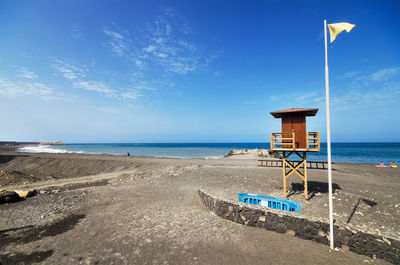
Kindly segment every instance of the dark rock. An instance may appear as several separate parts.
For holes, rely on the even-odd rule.
[[[319,243],[323,244],[328,245],[329,243],[328,239],[325,237],[316,237],[312,239],[314,241],[318,243]]]
[[[391,243],[391,245],[394,249],[395,248],[400,251],[400,241],[398,240],[390,239]]]
[[[6,191],[0,194],[0,204],[8,203],[12,203],[17,202],[23,200],[20,197],[16,192],[12,191]]]
[[[344,245],[348,246],[350,243],[350,239],[352,236],[352,232],[351,232],[347,230],[341,229],[337,229],[339,230],[335,230],[334,236],[335,240],[339,241],[340,242]]]
[[[275,226],[274,232],[275,231],[279,233],[286,233],[287,229],[287,226],[283,223],[277,223]]]
[[[350,249],[353,253],[354,252],[358,254],[365,255],[366,253],[366,252],[363,245],[358,242],[355,242],[351,247],[350,245]]]
[[[304,232],[311,235],[318,235],[318,231],[319,230],[315,229],[310,223],[306,225],[304,229]]]
[[[365,245],[365,249],[367,253],[369,253],[373,254],[377,252],[378,252],[380,243],[376,241],[368,241]]]
[[[317,222],[309,222],[309,223],[315,230],[319,230],[321,227],[321,222],[319,221]]]
[[[376,255],[376,257],[380,259],[384,259],[384,253],[380,252],[379,251]]]
[[[384,254],[384,259],[385,259],[395,264],[400,264],[400,257],[397,255],[391,252],[388,252]]]
[[[34,190],[28,192],[27,196],[25,197],[32,197],[37,195],[38,194],[37,190],[34,189]]]

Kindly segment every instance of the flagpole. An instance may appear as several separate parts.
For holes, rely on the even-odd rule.
[[[330,116],[329,93],[329,82],[328,65],[327,42],[327,24],[325,19],[324,24],[325,46],[325,75],[326,97],[326,110],[327,132],[327,147],[328,165],[329,199],[329,209],[330,231],[329,235],[330,241],[330,248],[333,249],[334,247],[333,220],[333,213],[332,190],[332,178],[331,155],[331,146],[330,123]]]

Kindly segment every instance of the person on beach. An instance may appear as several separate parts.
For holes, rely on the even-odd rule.
[[[382,161],[381,161],[379,165],[376,166],[378,167],[386,167]]]
[[[391,162],[389,167],[396,168],[398,167],[396,163],[393,161]]]

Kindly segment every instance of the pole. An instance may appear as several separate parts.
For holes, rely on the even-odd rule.
[[[330,116],[329,93],[329,82],[328,65],[327,42],[327,24],[325,19],[324,24],[325,46],[325,74],[326,96],[326,110],[327,132],[327,147],[328,165],[329,199],[329,209],[330,231],[330,248],[333,249],[334,247],[333,220],[333,213],[332,190],[332,177],[331,154],[331,146],[330,123]]]

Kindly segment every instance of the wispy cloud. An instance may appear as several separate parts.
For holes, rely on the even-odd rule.
[[[29,69],[25,67],[22,67],[17,71],[21,73],[17,76],[20,77],[21,77],[29,79],[37,79],[38,77],[34,72],[30,71],[29,70]]]
[[[392,67],[384,68],[377,70],[373,72],[365,73],[366,72],[357,71],[349,72],[342,76],[342,78],[349,78],[351,81],[352,87],[358,88],[365,87],[366,87],[373,84],[377,84],[388,81],[393,78],[400,74],[400,67],[396,66],[397,67]]]
[[[23,95],[32,95],[47,96],[51,94],[52,94],[53,88],[51,88],[41,83],[35,82],[32,83],[28,82],[15,82],[11,80],[2,78],[0,76],[0,94],[6,97],[13,97]]]
[[[72,85],[77,88],[81,88],[86,90],[99,92],[109,94],[114,93],[114,90],[110,89],[105,83],[97,81],[78,81],[80,82],[76,82]]]
[[[380,106],[386,106],[389,104],[395,103],[399,101],[400,91],[400,82],[396,82],[392,83],[388,83],[384,85],[378,89],[370,90],[366,90],[352,89],[341,95],[335,96],[332,98],[332,102],[333,108],[336,108],[338,110],[345,110],[351,108],[368,108]]]
[[[129,32],[125,30],[104,27],[103,31],[110,39],[109,43],[113,54],[121,57],[125,57],[131,61],[136,71],[143,72],[147,70],[153,72],[158,71],[164,74],[178,74],[182,75],[199,70],[203,70],[216,59],[216,55],[207,54],[204,50],[200,49],[191,39],[192,30],[189,25],[186,19],[174,9],[169,8],[164,10],[162,15],[156,18],[151,22],[147,23],[143,32],[137,36],[134,40],[129,37]]]
[[[52,62],[51,67],[61,73],[65,78],[70,79],[77,79],[83,77],[87,76],[86,75],[87,70],[85,66],[79,67],[73,65],[64,61],[59,59],[55,59],[53,63]]]
[[[121,94],[121,97],[127,99],[136,99],[141,96],[142,96],[141,92],[139,90],[135,89],[130,89],[132,90],[129,90]]]
[[[170,73],[185,74],[197,70],[201,63],[205,63],[202,59],[202,54],[195,44],[189,41],[189,34],[192,31],[184,18],[172,9],[166,9],[163,16],[156,18],[154,22],[147,25],[146,38],[144,41],[145,45],[138,54],[142,59],[145,59],[161,67],[165,72]]]
[[[375,72],[370,75],[370,79],[377,82],[386,81],[390,79],[392,77],[400,73],[400,67],[394,67],[390,68],[386,68],[379,70]]]
[[[119,56],[123,56],[129,48],[127,37],[123,36],[126,34],[124,32],[115,30],[111,30],[110,28],[104,27],[103,30],[104,34],[106,34],[110,39],[109,44],[114,55]]]
[[[306,102],[310,101],[314,101],[314,99],[319,98],[319,96],[323,90],[319,91],[320,90],[314,90],[312,91],[308,91],[310,92],[303,93],[297,97],[296,96],[297,100],[302,101],[306,101]]]
[[[54,62],[50,66],[58,72],[56,73],[61,73],[66,80],[72,87],[104,94],[105,96],[117,99],[125,99],[134,100],[142,96],[142,91],[149,90],[153,89],[148,82],[140,80],[135,80],[133,81],[128,78],[127,81],[132,84],[127,85],[123,86],[109,85],[113,83],[112,80],[104,81],[105,79],[99,80],[94,77],[97,75],[93,75],[93,70],[85,65],[79,67],[71,63],[68,63],[63,60],[57,59],[53,59]],[[130,88],[125,88],[127,86]]]
[[[347,72],[343,75],[337,78],[340,79],[353,78],[360,74],[362,72],[358,71],[349,71],[351,72]]]

